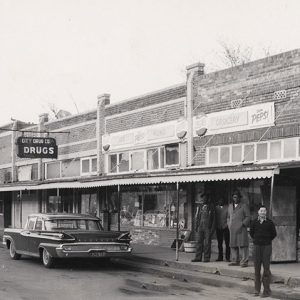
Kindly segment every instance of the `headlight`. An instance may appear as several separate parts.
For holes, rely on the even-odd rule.
[[[128,246],[126,245],[120,245],[120,250],[127,250],[128,248]]]

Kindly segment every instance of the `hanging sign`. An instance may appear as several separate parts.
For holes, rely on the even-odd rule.
[[[58,152],[58,151],[55,138],[30,137],[20,137],[17,139],[18,151],[17,156],[21,158],[57,158]]]

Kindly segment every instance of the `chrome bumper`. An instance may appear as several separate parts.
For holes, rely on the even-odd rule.
[[[107,244],[103,243],[77,243],[75,244],[63,244],[56,248],[56,252],[58,257],[63,258],[79,258],[84,257],[88,258],[105,257],[122,257],[132,253],[132,248],[128,246],[124,244],[116,243],[111,243]],[[120,247],[127,247],[127,249],[120,249]]]

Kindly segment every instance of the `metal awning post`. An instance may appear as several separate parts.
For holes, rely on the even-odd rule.
[[[176,207],[177,205],[176,212],[176,222],[177,220],[176,225],[176,261],[180,260],[179,259],[179,182],[176,183],[177,193],[177,203]]]
[[[22,190],[20,190],[19,193],[20,207],[20,227],[22,228],[23,227],[22,224]]]
[[[274,186],[275,174],[273,174],[271,178],[271,185],[270,189],[271,187],[270,196],[270,203],[269,212],[269,216],[271,219],[273,214],[272,209],[273,204],[274,190]]]
[[[120,201],[121,203],[120,196],[120,185],[118,185],[118,191],[117,195],[118,203],[118,231],[120,231],[120,213],[121,205]]]

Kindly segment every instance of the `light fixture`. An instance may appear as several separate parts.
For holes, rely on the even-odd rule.
[[[181,130],[183,131],[177,132],[177,137],[180,139],[182,139],[186,136],[187,132],[186,130]]]
[[[110,144],[105,144],[104,146],[103,144],[103,149],[104,151],[108,151],[110,147]]]
[[[203,127],[201,128],[196,130],[196,134],[200,137],[204,136],[206,134],[207,130],[207,128]]]

